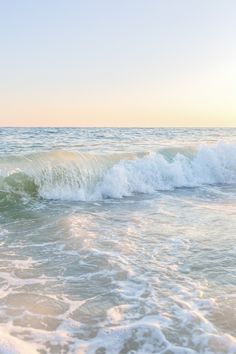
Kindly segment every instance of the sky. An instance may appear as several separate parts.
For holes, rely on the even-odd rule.
[[[20,0],[0,0],[0,126],[107,126],[192,127],[217,126],[236,127],[236,0]]]

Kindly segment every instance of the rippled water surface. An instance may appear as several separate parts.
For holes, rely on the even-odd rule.
[[[0,131],[0,353],[71,353],[118,354],[151,353],[174,354],[201,353],[236,354],[236,129],[77,129],[73,128],[23,129],[5,128]]]

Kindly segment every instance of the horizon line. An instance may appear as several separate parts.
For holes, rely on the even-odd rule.
[[[53,126],[29,126],[31,125],[25,126],[1,126],[0,124],[0,129],[23,128],[23,129],[28,128],[46,128],[44,129],[51,128],[56,128],[60,129],[69,128],[73,128],[92,129],[236,129],[236,126],[68,126],[70,125],[60,126],[57,125]]]

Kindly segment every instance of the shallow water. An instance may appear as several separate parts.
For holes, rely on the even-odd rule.
[[[200,353],[236,353],[236,179],[236,129],[230,129],[48,129],[0,129],[0,322],[0,353],[94,353],[98,354],[153,353],[171,354]]]

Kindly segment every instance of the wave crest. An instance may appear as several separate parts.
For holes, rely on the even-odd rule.
[[[216,145],[202,145],[195,149],[181,148],[163,149],[159,151],[141,155],[129,154],[114,154],[100,155],[81,153],[55,152],[35,154],[24,157],[7,157],[0,159],[0,192],[6,194],[13,194],[23,196],[40,197],[48,199],[75,200],[96,200],[106,198],[119,198],[137,193],[153,193],[159,190],[170,190],[181,187],[195,187],[207,184],[231,184],[236,183],[236,144],[220,143]]]

